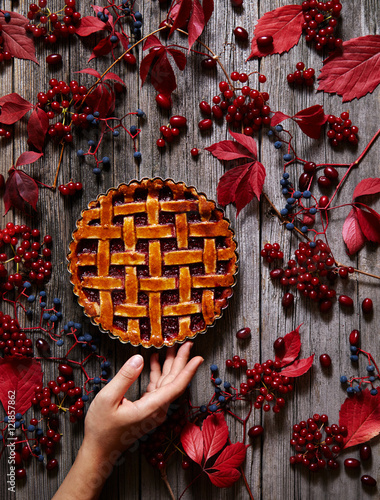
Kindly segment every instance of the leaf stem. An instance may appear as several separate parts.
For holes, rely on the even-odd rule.
[[[160,471],[161,477],[166,486],[171,499],[171,500],[175,500],[175,497],[169,482],[167,476],[166,469],[164,469]]]
[[[56,172],[53,184],[51,188],[53,190],[55,190],[57,182],[58,176],[62,162],[65,145],[67,143],[63,142],[62,145],[60,154],[59,161]]]
[[[242,466],[240,466],[239,469],[243,478],[245,484],[250,500],[254,500],[254,498],[251,490],[246,477]]]

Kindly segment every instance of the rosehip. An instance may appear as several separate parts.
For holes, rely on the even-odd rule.
[[[367,313],[367,314],[372,312],[373,308],[373,303],[371,299],[369,298],[365,298],[362,303],[362,309],[363,313]]]

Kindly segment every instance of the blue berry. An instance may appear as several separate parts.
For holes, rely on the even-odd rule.
[[[294,206],[290,205],[291,204],[287,204],[285,205],[285,209],[287,209],[290,213],[294,208]]]
[[[316,214],[317,213],[317,209],[314,207],[313,207],[309,209],[309,213],[312,215]]]
[[[281,209],[280,213],[283,217],[284,216],[288,215],[289,211],[288,210],[284,208],[285,209]]]
[[[116,35],[112,35],[110,38],[110,42],[113,43],[117,43],[118,41],[118,37]]]
[[[81,399],[85,402],[87,402],[89,400],[89,396],[86,394],[85,394],[81,396]]]
[[[50,317],[50,321],[53,322],[57,322],[58,320],[57,316],[54,314],[53,313]]]
[[[143,16],[142,17],[142,12],[141,14],[138,10],[136,13],[135,11],[135,19],[139,21],[141,21]]]
[[[145,114],[143,110],[139,109],[137,109],[136,112],[138,117],[141,118],[145,116]]]
[[[142,22],[140,21],[136,21],[133,23],[133,27],[137,29],[140,29],[142,26]]]
[[[216,364],[212,364],[210,367],[210,369],[213,373],[214,372],[218,370],[218,366]]]
[[[377,389],[373,388],[375,389],[371,389],[370,392],[371,395],[376,396],[378,393]]]
[[[133,124],[130,128],[130,132],[133,136],[134,135],[136,134],[138,130],[136,126],[134,125]]]
[[[282,186],[286,186],[289,185],[289,181],[286,179],[281,179],[280,181],[280,185]]]
[[[351,386],[347,388],[346,391],[348,394],[353,394],[354,392],[353,386],[352,388]]]
[[[62,346],[64,344],[64,340],[63,339],[59,339],[57,342],[57,344],[58,346]]]
[[[214,382],[215,382],[216,385],[220,385],[222,382],[221,378],[217,377]]]
[[[80,149],[78,150],[77,151],[77,156],[80,157],[84,156],[85,152],[81,149]]]
[[[91,347],[92,351],[96,351],[97,347],[96,345],[91,345]]]
[[[107,375],[107,371],[103,370],[102,369],[101,376],[105,378]]]
[[[308,227],[307,226],[303,226],[302,225],[301,230],[303,233],[307,233],[308,229]]]
[[[361,392],[361,387],[358,385],[357,384],[354,388],[354,391],[357,393]]]
[[[44,463],[44,459],[43,455],[39,455],[37,459],[38,461],[42,463],[43,461]]]
[[[61,300],[58,298],[53,298],[53,304],[57,305],[61,304]]]
[[[91,149],[91,147],[95,147],[96,143],[95,145],[95,141],[91,140],[88,141],[88,145]]]
[[[369,380],[370,382],[374,382],[376,378],[377,377],[371,376],[370,375]]]
[[[282,190],[282,194],[285,195],[289,193],[287,192],[289,192],[287,188],[283,188]]]
[[[276,149],[280,149],[281,148],[283,143],[281,141],[277,141],[274,143],[274,146]]]
[[[103,16],[103,12],[99,11],[97,13],[97,17],[100,18]]]
[[[102,369],[109,368],[111,364],[109,361],[105,361],[101,363],[101,367]]]
[[[92,114],[88,114],[86,117],[87,121],[92,122],[93,122],[94,118],[94,115]]]
[[[204,413],[207,412],[207,407],[206,405],[202,405],[200,408],[200,412]]]
[[[46,297],[46,292],[44,291],[40,291],[39,293],[40,297]]]
[[[101,173],[101,169],[97,167],[95,167],[94,169],[93,167],[93,172],[95,175],[99,175]]]
[[[215,387],[215,394],[219,394],[221,391],[222,390],[218,387]]]
[[[50,314],[47,312],[45,312],[42,317],[44,320],[49,320],[50,318]]]
[[[135,153],[134,151],[133,157],[138,160],[140,160],[142,156],[141,153],[141,152],[136,151]]]
[[[36,433],[37,436],[39,437],[43,435],[44,433],[42,429],[41,428],[37,428]],[[40,452],[40,451],[38,452],[36,448],[35,451],[38,455]]]
[[[118,137],[120,133],[118,130],[114,130],[113,132],[113,136],[116,137]]]
[[[33,316],[33,311],[29,309],[26,311],[26,315],[29,317]]]
[[[316,247],[316,243],[314,242],[309,242],[310,249],[311,248],[315,248]]]
[[[285,154],[283,157],[284,161],[290,161],[292,159],[292,155],[290,154]]]
[[[109,157],[106,156],[102,158],[102,163],[105,164],[110,164],[111,161]]]
[[[94,118],[94,120],[90,123],[93,125],[97,125],[98,123],[98,119]]]
[[[8,12],[4,12],[4,19],[6,23],[9,23],[11,19],[11,14]]]
[[[351,355],[350,357],[351,361],[356,362],[358,361],[358,355]]]
[[[305,190],[303,193],[303,197],[306,199],[309,199],[311,196],[311,192],[309,190]]]
[[[374,365],[368,365],[366,368],[366,369],[368,372],[372,372],[376,370],[375,369]]]
[[[219,402],[221,403],[225,402],[225,397],[223,396],[219,396],[218,399]]]
[[[100,377],[94,377],[93,382],[93,383],[98,384],[101,382],[101,381]]]
[[[347,376],[343,375],[340,377],[340,382],[342,383],[346,383],[348,379],[347,380]]]
[[[296,198],[291,197],[286,200],[287,204],[291,205],[294,204],[296,200],[294,199]]]
[[[223,383],[225,389],[229,389],[231,386],[231,384],[229,382],[225,381],[224,384]]]
[[[98,111],[94,111],[96,112],[93,112],[94,117],[98,118],[100,116],[100,112]]]
[[[296,191],[293,193],[293,197],[297,199],[301,198],[302,196],[302,192],[298,191]]]
[[[27,289],[31,287],[31,283],[27,281],[26,280],[23,284],[23,287]]]
[[[350,346],[350,350],[352,353],[356,353],[357,351],[357,347],[355,346]]]
[[[218,411],[217,410],[217,405],[213,404],[209,406],[209,411],[212,412]]]
[[[286,229],[291,230],[295,229],[294,228],[294,224],[292,223],[287,223],[286,225]]]
[[[36,298],[35,295],[30,295],[27,299],[28,302],[34,302]]]
[[[283,131],[283,126],[279,124],[275,126],[275,130],[279,132]]]
[[[20,413],[16,413],[15,417],[17,421],[18,420],[21,420],[22,418],[22,414]]]
[[[16,421],[14,424],[14,428],[18,429],[19,427],[20,429],[21,423],[18,421]]]
[[[9,419],[8,416],[5,416],[4,419],[4,423],[8,423]]]
[[[88,342],[92,341],[92,335],[87,333],[84,335],[84,339],[87,343]]]
[[[58,319],[62,318],[63,314],[62,316],[62,312],[58,311],[57,313],[56,311],[56,315]]]
[[[39,447],[35,447],[33,451],[34,451],[35,454],[40,455],[41,453],[41,449]],[[42,434],[38,434],[40,435],[43,435],[43,431],[41,430],[43,429],[38,429],[37,432],[40,431],[42,432]]]
[[[283,178],[285,179],[289,179],[290,176],[288,172],[284,172],[283,174]]]

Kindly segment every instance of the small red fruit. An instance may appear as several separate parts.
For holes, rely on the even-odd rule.
[[[264,428],[261,425],[257,425],[252,427],[248,430],[248,434],[250,438],[254,438],[259,436],[264,432]]]
[[[340,295],[339,299],[339,303],[344,306],[349,308],[353,307],[353,299],[348,296],[344,295]]]
[[[58,467],[58,461],[55,459],[51,459],[47,462],[46,467],[46,469],[50,471]]]
[[[282,306],[285,308],[289,308],[293,305],[294,301],[294,295],[291,293],[285,293],[282,299]]]
[[[363,475],[361,478],[361,482],[365,485],[367,486],[374,487],[376,486],[377,482],[372,476],[368,475]]]
[[[191,156],[194,157],[198,157],[199,153],[199,152],[198,148],[192,148],[190,154],[191,152]]]
[[[356,346],[359,344],[360,340],[360,333],[358,330],[354,329],[350,334],[349,339],[349,341],[351,345]]]
[[[273,37],[269,35],[270,36],[261,36],[256,39],[257,45],[261,48],[268,47],[272,45],[273,43]]]
[[[273,345],[274,350],[277,352],[279,352],[285,349],[285,341],[283,337],[280,337],[276,339]]]
[[[59,372],[63,375],[65,376],[69,376],[70,377],[73,373],[73,369],[71,366],[64,364],[60,364],[58,367]]]
[[[171,126],[174,127],[183,127],[185,126],[187,121],[185,117],[184,116],[176,115],[174,116],[172,116],[169,121]]]
[[[363,313],[367,313],[367,314],[372,312],[373,308],[373,303],[371,299],[369,298],[365,298],[362,303],[362,309]]]
[[[344,464],[345,468],[352,469],[356,469],[360,467],[360,461],[354,458],[348,458],[344,460]]]
[[[363,460],[368,460],[370,459],[372,454],[371,447],[370,445],[363,444],[360,448],[360,458]]]
[[[328,312],[331,308],[332,307],[332,303],[331,300],[324,300],[320,303],[319,308],[320,312],[324,313]]]
[[[202,69],[207,70],[209,70],[215,68],[217,64],[217,60],[213,58],[205,58],[207,59],[203,59],[201,62]]]
[[[319,360],[320,358],[320,362],[321,366],[327,368],[331,366],[331,359],[329,355],[327,354],[321,354]]]
[[[160,107],[164,109],[170,109],[172,105],[171,97],[161,93],[159,94],[157,94],[156,99],[155,97],[157,103],[159,106]]]
[[[236,338],[242,340],[247,339],[251,337],[251,329],[248,327],[247,327],[240,329],[236,334]]]
[[[61,63],[62,61],[62,56],[59,54],[51,54],[46,57],[46,63],[50,65],[56,65]]]
[[[242,27],[239,26],[235,28],[233,32],[236,39],[242,41],[246,41],[248,38],[248,32]]]
[[[198,124],[198,126],[201,131],[205,131],[211,129],[212,125],[212,120],[210,119],[202,119]]]

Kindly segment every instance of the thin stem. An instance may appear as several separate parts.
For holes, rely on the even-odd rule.
[[[248,494],[250,498],[250,500],[254,500],[254,498],[249,485],[246,478],[242,465],[241,467],[240,465],[239,469],[243,478]]]
[[[65,141],[62,145],[59,161],[56,172],[53,185],[52,184],[52,189],[55,190],[59,173],[62,162],[65,145],[66,144]]]
[[[171,499],[174,500],[175,500],[175,497],[167,477],[166,470],[161,470],[160,473],[161,473],[161,477],[166,486]]]
[[[371,273],[366,272],[358,269],[354,268],[354,271],[357,273],[365,275],[376,279],[380,279],[380,276],[375,275]],[[339,267],[350,267],[345,265],[336,261],[335,264]]]
[[[182,500],[181,499],[185,493],[196,480],[200,477],[202,473],[199,474],[187,485],[185,489],[180,496],[178,500]]]

